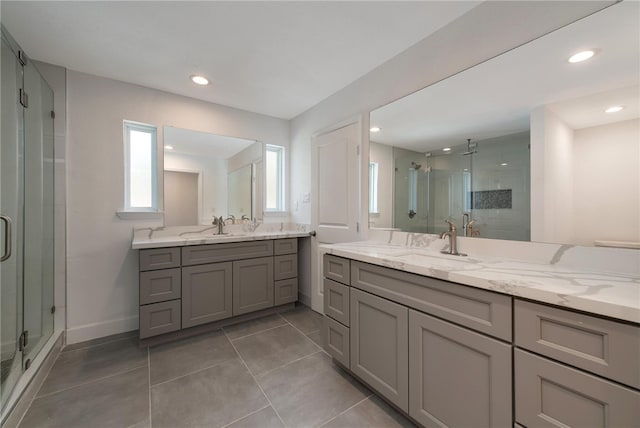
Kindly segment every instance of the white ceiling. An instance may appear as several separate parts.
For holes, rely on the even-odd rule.
[[[382,131],[371,135],[373,141],[423,152],[464,143],[468,137],[477,141],[528,130],[530,113],[536,107],[549,104],[577,128],[600,125],[639,116],[640,94],[637,89],[640,77],[640,3],[627,1],[615,5],[518,48],[374,111],[371,115],[371,124],[382,127]],[[601,51],[589,61],[571,65],[567,60],[570,55],[585,48],[597,48]],[[603,109],[616,104],[627,105],[626,109],[616,114],[605,114]],[[568,111],[577,107],[579,111]]]
[[[163,138],[165,146],[169,145],[174,148],[169,153],[175,153],[199,156],[214,157],[222,159],[228,159],[239,152],[257,142],[256,141],[224,136],[191,130],[165,126],[163,129]]]
[[[32,58],[72,69],[285,119],[289,119],[298,115],[476,6],[481,2],[441,1],[401,2],[391,1],[324,2],[164,1],[70,1],[3,1],[1,15],[3,24]],[[207,76],[213,84],[197,88],[187,77],[197,73]]]

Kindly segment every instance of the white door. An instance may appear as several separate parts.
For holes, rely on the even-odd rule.
[[[313,310],[323,313],[322,260],[323,252],[318,248],[318,244],[358,241],[360,237],[360,158],[359,154],[360,138],[360,122],[354,122],[347,125],[315,136],[312,140],[311,168],[312,188],[311,224],[317,235],[312,250],[312,290],[311,303]]]

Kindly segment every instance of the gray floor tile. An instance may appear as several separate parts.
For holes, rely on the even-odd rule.
[[[322,348],[323,344],[322,343],[322,331],[311,332],[305,335],[320,347]]]
[[[312,341],[288,324],[280,327],[242,338],[234,341],[234,345],[249,368],[254,375],[258,375],[279,367],[287,363],[320,350]]]
[[[189,338],[150,348],[151,385],[153,385],[209,367],[237,357],[237,353],[221,329],[213,332]]]
[[[149,418],[149,398],[148,369],[144,367],[127,372],[101,380],[35,399],[19,427],[24,428],[36,427],[40,428],[49,427],[81,428],[92,427],[129,427]]]
[[[318,353],[256,378],[287,427],[306,426],[316,426],[334,417],[368,396],[369,392],[366,388],[345,372],[336,366],[326,354]]]
[[[228,428],[284,428],[284,426],[271,406],[269,406],[234,423],[228,426]]]
[[[282,317],[277,314],[274,314],[254,320],[252,320],[226,327],[224,327],[225,332],[231,340],[234,340],[247,335],[256,333],[279,326],[283,325],[287,323]]]
[[[75,350],[103,344],[116,341],[127,338],[138,337],[140,331],[136,330],[131,331],[127,332],[108,336],[90,340],[68,345],[65,346],[61,352],[67,352]]]
[[[226,425],[267,405],[267,401],[260,389],[239,359],[230,360],[210,368],[155,386],[151,387],[152,415],[153,428],[166,427],[218,427]]]
[[[378,397],[374,395],[346,412],[338,416],[321,427],[324,428],[342,428],[346,427],[361,428],[415,428],[414,424]]]
[[[130,338],[61,353],[40,390],[38,396],[58,391],[143,366],[147,366],[148,357],[146,348],[139,349],[136,336]]]
[[[312,310],[306,306],[301,305],[290,311],[282,312],[281,314],[285,319],[305,334],[321,330],[323,319],[322,315]]]

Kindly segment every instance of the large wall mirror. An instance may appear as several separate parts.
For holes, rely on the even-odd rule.
[[[453,219],[462,235],[513,240],[633,247],[640,244],[640,19],[640,3],[627,1],[615,5],[371,112],[369,210],[370,227],[437,234],[447,229],[444,219]],[[577,62],[568,61],[572,55],[584,51],[594,52],[592,58]]]
[[[249,219],[262,216],[258,208],[263,206],[262,164],[263,152],[262,143],[255,141],[166,126],[163,128],[164,142],[164,206],[165,226],[181,226],[203,224],[210,225],[214,217]]]

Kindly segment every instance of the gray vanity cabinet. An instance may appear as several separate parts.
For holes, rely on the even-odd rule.
[[[232,262],[225,262],[186,267],[182,267],[182,329],[230,317],[232,316]]]
[[[528,427],[570,427],[627,428],[638,427],[640,423],[640,393],[609,381],[529,353],[516,348],[514,355],[515,359],[515,385],[516,419],[518,423]]]
[[[511,346],[494,339],[428,315],[410,309],[409,317],[409,415],[426,427],[507,427],[512,425]]]
[[[274,262],[273,257],[265,257],[261,258],[242,260],[233,262],[233,315],[238,315],[274,306]]]
[[[350,292],[350,370],[370,385],[383,396],[404,411],[408,413],[408,396],[409,392],[408,381],[409,376],[408,365],[408,308],[351,287]]]

